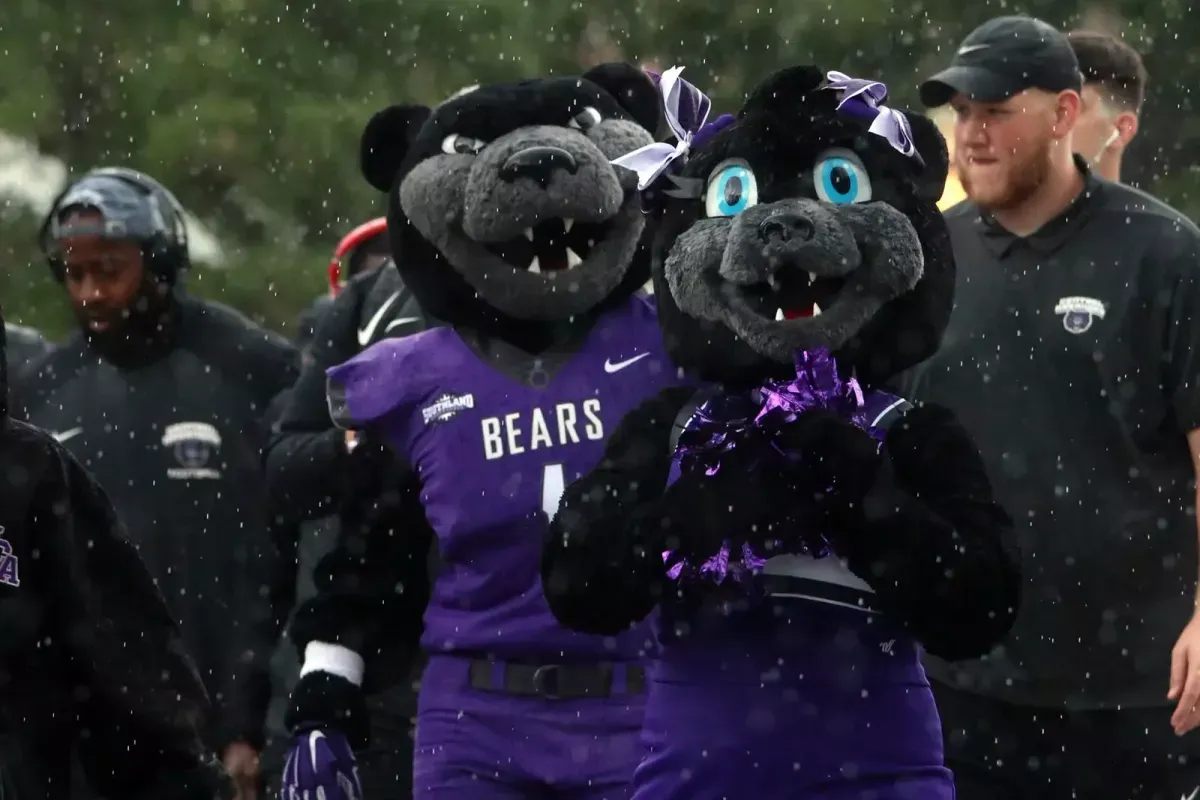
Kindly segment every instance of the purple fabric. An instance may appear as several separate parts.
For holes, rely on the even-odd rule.
[[[523,381],[482,360],[454,329],[441,328],[377,344],[329,373],[331,393],[341,393],[346,414],[343,423],[379,435],[399,453],[421,478],[420,496],[427,518],[437,535],[442,564],[425,617],[424,645],[429,652],[484,652],[508,659],[532,658],[615,661],[639,661],[653,633],[640,626],[615,637],[592,636],[564,629],[554,618],[542,592],[540,570],[542,542],[563,489],[598,463],[607,437],[627,413],[667,386],[681,381],[665,352],[654,308],[639,296],[603,315],[569,359],[549,373],[529,361],[530,380]]]
[[[355,757],[345,737],[336,731],[311,731],[296,736],[285,763],[279,796],[281,800],[363,800],[363,792],[358,774]]]
[[[853,78],[840,72],[832,71],[826,75],[828,87],[839,92],[840,96],[837,112],[868,124],[869,132],[886,139],[893,148],[902,154],[924,164],[914,142],[909,121],[903,113],[884,105],[889,93],[886,85],[881,82]]]
[[[614,697],[550,700],[473,689],[470,684],[468,659],[449,656],[432,655],[421,679],[413,768],[413,800],[524,800],[531,797],[553,797],[559,800],[626,800],[633,772],[644,752],[640,743],[645,694],[630,695],[623,692],[627,671],[619,666],[614,670]]]
[[[711,109],[711,99],[693,85],[680,77],[684,67],[672,67],[654,80],[663,98],[664,113],[668,126],[677,140],[675,145],[659,142],[650,144],[612,160],[612,164],[634,171],[639,175],[638,189],[643,192],[676,160],[685,156],[692,144],[694,136],[704,127]]]

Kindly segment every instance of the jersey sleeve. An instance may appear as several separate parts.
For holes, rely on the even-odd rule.
[[[421,360],[415,356],[417,350],[426,339],[427,333],[398,339],[390,339],[379,342],[346,362],[327,370],[327,395],[329,415],[337,427],[348,430],[363,430],[377,427],[390,417],[405,408],[411,400],[410,394],[418,381],[412,379],[421,372],[412,367]]]
[[[56,447],[57,455],[32,504],[30,525],[42,546],[46,585],[55,587],[52,603],[68,659],[67,671],[84,691],[78,693],[81,730],[78,746],[83,769],[92,785],[105,797],[168,797],[211,798],[217,795],[223,779],[201,740],[210,712],[208,697],[164,601],[126,535],[106,495],[71,455]]]

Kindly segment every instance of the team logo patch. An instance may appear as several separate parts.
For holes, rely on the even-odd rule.
[[[197,422],[181,422],[166,426],[162,440],[163,446],[170,449],[179,466],[168,468],[167,473],[169,478],[182,480],[205,479],[219,479],[223,473],[210,464],[221,447],[221,438],[215,427],[207,423]]]
[[[421,410],[425,425],[446,422],[461,412],[474,409],[475,405],[473,394],[453,395],[445,392],[431,405]]]
[[[1056,314],[1062,316],[1064,329],[1070,333],[1078,335],[1087,332],[1092,326],[1095,320],[1104,318],[1106,309],[1104,304],[1096,299],[1084,297],[1067,297],[1059,300],[1054,309]]]
[[[0,525],[0,584],[16,587],[20,587],[19,564],[19,558],[13,554],[13,549],[10,542],[4,537],[5,529]]]

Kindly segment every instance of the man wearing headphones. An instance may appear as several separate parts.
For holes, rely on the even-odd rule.
[[[113,502],[175,618],[214,705],[214,716],[204,733],[207,746],[220,755],[239,783],[242,800],[254,797],[258,754],[269,687],[266,662],[281,621],[262,589],[275,583],[277,542],[293,537],[272,512],[261,464],[272,400],[294,381],[298,368],[296,351],[286,340],[260,329],[230,308],[188,296],[178,277],[189,265],[184,216],[178,201],[160,183],[129,169],[100,169],[75,180],[55,202],[42,230],[42,246],[55,277],[62,283],[78,323],[78,333],[35,364],[17,395],[18,412],[28,421],[47,430],[94,473]]]
[[[1109,34],[1077,29],[1067,34],[1084,78],[1079,116],[1073,134],[1074,150],[1090,162],[1092,170],[1107,180],[1120,182],[1122,160],[1126,149],[1137,133],[1148,77],[1140,54],[1123,40]]]

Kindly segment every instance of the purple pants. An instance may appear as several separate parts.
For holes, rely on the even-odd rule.
[[[914,644],[903,640],[878,618],[858,611],[810,604],[803,622],[792,622],[781,632],[774,620],[734,621],[723,631],[696,626],[695,635],[667,646],[650,676],[643,737],[648,752],[634,774],[633,800],[954,800],[953,776],[944,765],[940,720]]]
[[[645,696],[616,695],[611,699],[554,700],[514,696],[475,689],[469,683],[469,660],[450,656],[432,656],[422,679],[418,704],[413,779],[413,800],[628,800],[631,777],[644,751],[639,741]]]

